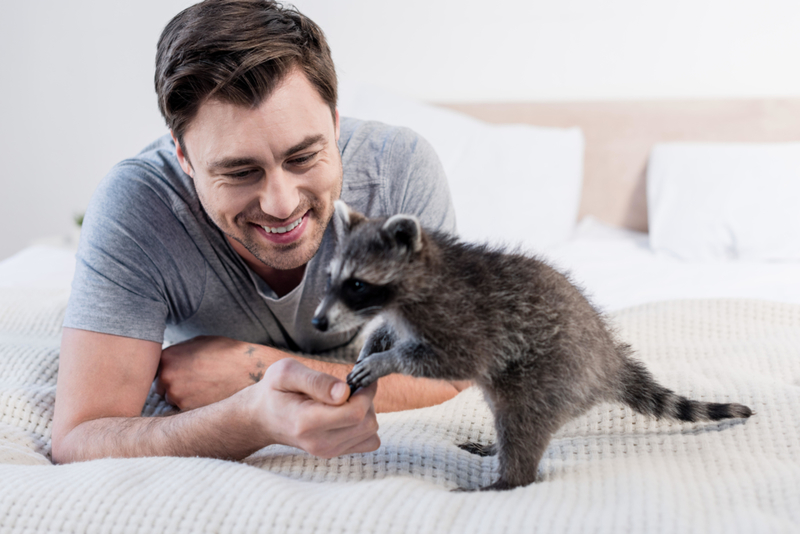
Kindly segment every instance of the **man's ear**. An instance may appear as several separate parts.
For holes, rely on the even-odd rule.
[[[422,233],[420,224],[418,219],[411,215],[400,215],[391,216],[384,224],[381,229],[381,233],[392,241],[405,246],[410,250],[414,252],[419,252],[422,248]]]
[[[170,129],[170,134],[176,147],[176,154],[180,165],[182,169],[185,173],[193,178],[193,170],[188,158],[173,132]]]
[[[353,210],[342,200],[337,200],[334,202],[335,212],[334,216],[338,218],[348,233],[356,226],[367,218],[362,214]]]

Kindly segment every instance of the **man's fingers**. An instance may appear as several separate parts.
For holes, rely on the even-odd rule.
[[[275,382],[275,388],[287,392],[302,393],[314,400],[330,405],[342,405],[349,397],[349,387],[345,382],[331,375],[313,370],[290,358],[286,358],[276,362],[267,370]]]
[[[335,407],[324,407],[327,421],[330,429],[344,429],[351,428],[360,424],[365,417],[370,417],[375,418],[374,411],[373,400],[377,391],[377,383],[373,383],[369,387],[361,389],[350,397],[345,404]]]

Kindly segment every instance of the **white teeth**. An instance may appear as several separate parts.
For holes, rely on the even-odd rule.
[[[272,233],[281,234],[290,231],[298,226],[302,221],[302,217],[289,225],[282,227],[272,228],[274,227],[262,226],[262,228],[268,233]]]

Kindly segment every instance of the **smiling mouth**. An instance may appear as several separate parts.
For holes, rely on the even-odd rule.
[[[290,231],[300,225],[303,220],[303,215],[295,221],[285,226],[277,227],[272,227],[260,225],[263,230],[268,233],[277,234],[282,234]]]

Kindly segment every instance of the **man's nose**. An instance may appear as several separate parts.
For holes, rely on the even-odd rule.
[[[282,169],[275,169],[266,176],[266,183],[261,192],[259,201],[261,209],[264,213],[278,219],[287,219],[294,213],[299,204],[300,197],[298,189],[291,176]]]

